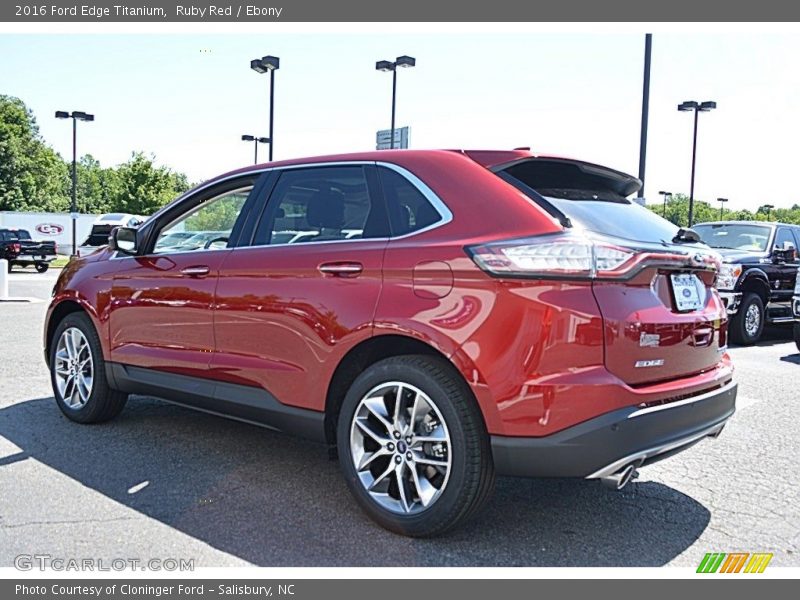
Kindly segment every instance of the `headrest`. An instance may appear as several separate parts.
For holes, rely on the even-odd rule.
[[[337,190],[323,188],[311,197],[308,204],[306,219],[309,226],[318,228],[341,229],[344,225],[344,194]]]

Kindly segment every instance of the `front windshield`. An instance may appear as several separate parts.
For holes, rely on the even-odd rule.
[[[704,243],[714,248],[725,249],[733,249],[751,252],[765,252],[768,246],[771,230],[768,226],[745,224],[703,224],[692,227],[700,236]]]

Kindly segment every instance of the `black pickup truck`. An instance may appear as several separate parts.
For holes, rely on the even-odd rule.
[[[34,241],[26,229],[0,228],[0,259],[8,260],[8,268],[10,272],[13,266],[19,266],[23,267],[33,265],[39,273],[44,273],[49,267],[49,263],[56,259],[56,243],[52,241]]]
[[[744,345],[754,344],[760,339],[765,324],[793,324],[792,301],[798,269],[798,248],[800,244],[800,226],[790,224],[742,221],[722,221],[698,224],[693,227],[704,243],[714,248],[722,255],[723,263],[716,285],[726,305],[729,318],[729,334],[732,341]]]

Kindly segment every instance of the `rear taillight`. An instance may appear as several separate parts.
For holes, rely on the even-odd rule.
[[[502,241],[467,247],[467,251],[478,266],[492,275],[506,277],[586,279],[604,278],[609,279],[628,279],[645,267],[660,266],[675,268],[685,267],[695,269],[718,269],[719,259],[711,254],[700,252],[682,254],[629,247],[604,239],[595,239],[571,232]]]
[[[20,253],[21,251],[21,246],[19,243],[15,243],[11,245],[12,251],[13,252],[16,254]]]

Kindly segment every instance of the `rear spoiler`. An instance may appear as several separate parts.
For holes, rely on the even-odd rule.
[[[587,189],[591,190],[606,189],[622,197],[626,197],[639,191],[642,186],[641,180],[625,173],[603,166],[579,160],[555,157],[533,156],[526,152],[505,152],[505,158],[512,158],[501,162],[493,163],[486,154],[478,152],[474,157],[470,151],[464,151],[466,155],[482,164],[492,172],[525,173],[525,177],[517,177],[534,189],[559,188]],[[497,158],[503,155],[498,154]]]

